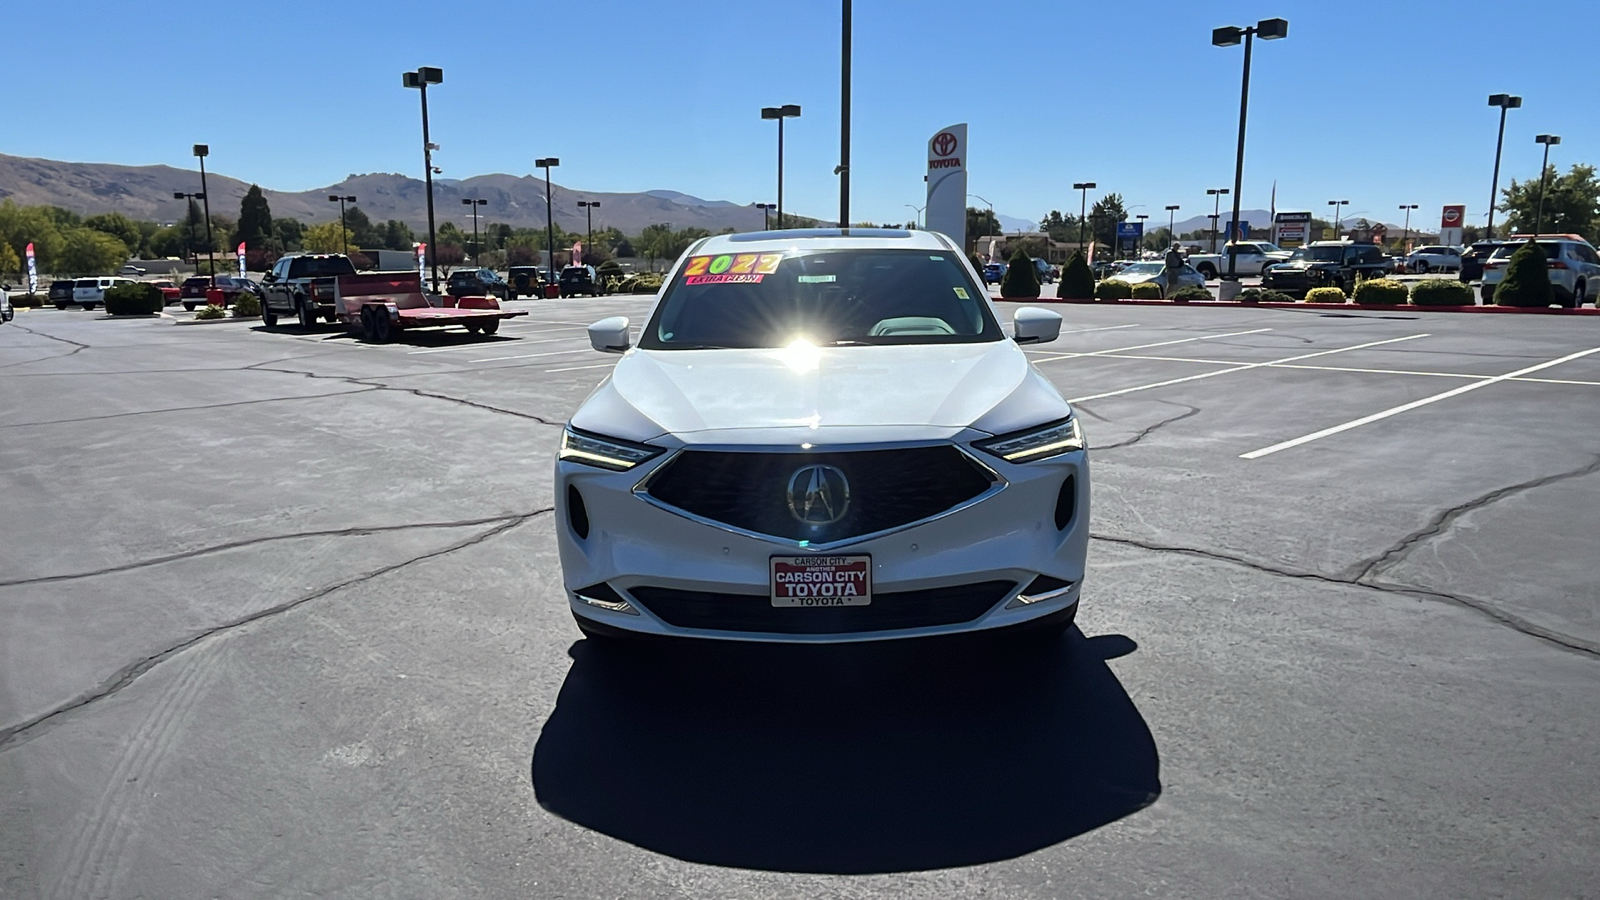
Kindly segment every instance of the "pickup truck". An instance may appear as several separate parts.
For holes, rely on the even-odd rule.
[[[335,281],[339,276],[356,274],[356,269],[348,257],[341,254],[296,254],[279,259],[272,270],[262,280],[262,320],[267,327],[274,327],[280,317],[297,316],[302,328],[311,328],[320,319],[329,322],[336,322],[335,303]]]
[[[1230,246],[1238,248],[1235,272],[1239,275],[1261,275],[1268,266],[1287,261],[1291,254],[1278,248],[1273,244],[1261,242],[1239,242]],[[1208,280],[1213,280],[1228,272],[1228,254],[1226,248],[1221,254],[1191,254],[1188,258],[1189,264]]]

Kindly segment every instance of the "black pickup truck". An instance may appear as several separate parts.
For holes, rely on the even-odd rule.
[[[1262,287],[1301,297],[1313,287],[1337,287],[1350,293],[1358,280],[1383,276],[1388,270],[1389,262],[1376,244],[1350,241],[1324,241],[1311,243],[1296,249],[1288,261],[1271,266],[1263,274]]]
[[[297,316],[303,329],[312,327],[320,317],[327,322],[335,321],[334,301],[335,281],[338,276],[356,274],[356,269],[348,257],[340,254],[297,254],[279,259],[272,271],[263,278],[262,320],[269,328],[276,325],[279,317]]]

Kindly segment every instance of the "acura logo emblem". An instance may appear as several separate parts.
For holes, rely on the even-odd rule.
[[[789,480],[787,494],[789,508],[794,518],[805,524],[817,526],[833,524],[843,518],[849,506],[849,483],[840,468],[824,465],[810,465],[798,469]]]

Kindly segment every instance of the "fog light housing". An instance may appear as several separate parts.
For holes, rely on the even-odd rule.
[[[578,589],[574,593],[578,599],[591,606],[613,612],[638,616],[638,612],[631,604],[606,583],[602,582]]]
[[[1058,599],[1069,593],[1074,586],[1073,582],[1042,575],[1040,575],[1020,594],[1008,603],[1005,608],[1009,610]]]

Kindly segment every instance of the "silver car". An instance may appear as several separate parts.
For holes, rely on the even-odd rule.
[[[1161,288],[1163,298],[1168,290],[1167,270],[1164,262],[1153,262],[1137,262],[1126,266],[1105,280],[1133,285],[1145,283],[1154,283]],[[1206,278],[1192,266],[1186,263],[1179,272],[1176,280],[1178,289],[1191,286],[1205,288]]]

